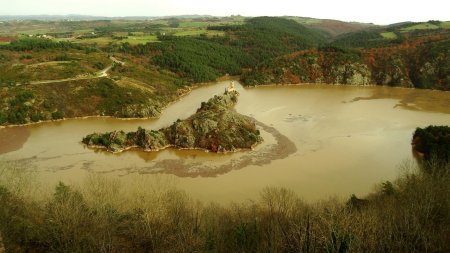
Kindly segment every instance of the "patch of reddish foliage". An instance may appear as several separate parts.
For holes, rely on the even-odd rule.
[[[212,152],[217,152],[218,150],[218,145],[214,143],[212,143],[210,148]]]
[[[299,84],[301,82],[300,78],[296,75],[295,75],[290,71],[286,71],[285,76],[284,74],[284,78],[286,81],[287,79],[290,84]]]
[[[0,42],[11,42],[17,40],[17,39],[16,37],[0,36]]]

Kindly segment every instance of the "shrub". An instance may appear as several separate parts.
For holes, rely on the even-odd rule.
[[[56,111],[51,114],[52,115],[52,119],[54,120],[63,119],[64,116],[62,112],[58,111]]]

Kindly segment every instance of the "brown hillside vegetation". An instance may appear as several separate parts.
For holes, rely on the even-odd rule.
[[[359,31],[365,29],[373,27],[377,27],[375,25],[363,23],[351,22],[344,22],[336,20],[321,20],[320,22],[308,24],[305,24],[305,26],[314,29],[326,32],[334,37],[342,34]]]
[[[0,36],[0,42],[9,42],[14,41],[18,38],[8,36],[4,37],[6,36]]]

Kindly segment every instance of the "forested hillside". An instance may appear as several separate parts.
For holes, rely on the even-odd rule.
[[[269,60],[280,55],[299,50],[306,49],[317,46],[325,40],[321,33],[306,28],[295,21],[282,18],[272,17],[258,17],[249,19],[245,25],[232,27],[209,27],[209,29],[230,30],[230,45],[239,48],[252,57],[257,63]]]
[[[364,85],[369,84],[450,90],[450,31],[440,21],[435,29],[412,29],[421,27],[416,24],[405,24],[391,27],[371,29],[337,36],[335,39],[320,46],[294,52],[280,56],[271,60],[262,62],[245,71],[241,77],[244,84],[249,85],[280,83],[294,84],[299,83],[318,83]]]
[[[149,21],[125,21],[53,22],[31,21],[0,24],[0,29],[5,35],[0,36],[0,125],[21,124],[68,117],[102,115],[121,117],[143,117],[158,116],[163,107],[187,91],[189,84],[213,81],[224,75],[239,75],[243,85],[315,83],[365,85],[381,85],[450,90],[450,22],[432,21],[421,23],[403,23],[387,26],[376,26],[368,24],[343,24],[342,22],[290,17],[268,17],[246,18],[238,17],[189,19],[171,18]],[[111,60],[112,56],[122,59],[124,65]],[[36,28],[36,33],[25,30],[31,25]],[[52,31],[45,35],[40,31]]]
[[[154,64],[174,72],[189,82],[202,82],[214,80],[223,74],[240,75],[244,85],[254,85],[276,83],[317,83],[367,85],[383,85],[448,90],[450,77],[449,62],[449,48],[450,34],[447,22],[432,21],[423,24],[407,23],[384,27],[370,26],[366,29],[336,36],[317,30],[309,29],[292,19],[272,17],[260,17],[247,20],[244,24],[209,26],[208,30],[225,32],[223,36],[176,37],[172,36],[159,36],[161,43],[136,46],[126,45],[120,49],[124,52],[150,56]]]
[[[406,42],[397,46],[366,49],[353,49],[329,46],[301,51],[280,57],[271,62],[265,62],[246,72],[241,77],[242,82],[247,85],[278,83],[294,84],[301,83],[317,83],[363,85],[377,84],[382,85],[449,90],[450,86],[450,45],[449,40],[443,41],[431,41],[412,43]]]
[[[325,41],[324,37],[318,32],[310,30],[292,20],[270,17],[259,17],[248,20],[244,25],[233,25],[209,26],[207,30],[221,31],[226,32],[224,36],[209,37],[205,36],[191,37],[181,37],[166,35],[159,35],[160,43],[151,43],[135,46],[128,44],[112,49],[125,53],[150,56],[154,64],[172,71],[191,82],[202,82],[214,80],[218,77],[226,74],[235,75],[241,74],[242,68],[249,68],[265,61],[269,61],[279,56],[293,51],[311,48],[317,46]]]
[[[155,49],[158,50],[158,54],[153,57],[153,62],[162,67],[167,68],[175,72],[182,73],[182,77],[186,77],[191,82],[202,82],[214,80],[220,76],[227,74],[236,75],[240,74],[242,66],[250,65],[250,59],[237,48],[206,40],[201,39],[177,37],[165,37],[162,43],[155,45]]]

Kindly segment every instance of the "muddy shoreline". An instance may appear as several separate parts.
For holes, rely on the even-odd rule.
[[[126,168],[105,172],[102,173],[117,172],[123,172],[125,175],[134,173],[145,174],[156,174],[160,173],[171,174],[180,177],[189,177],[193,178],[198,177],[216,177],[220,175],[225,174],[233,170],[239,170],[251,165],[262,166],[270,163],[275,160],[283,159],[297,152],[297,148],[294,142],[280,132],[275,128],[261,122],[255,120],[257,126],[261,127],[262,130],[272,135],[277,143],[267,145],[267,146],[257,150],[239,150],[227,153],[237,153],[241,151],[246,151],[241,157],[230,159],[227,163],[216,165],[210,165],[201,163],[193,164],[180,159],[169,159],[153,162],[153,165],[142,168]]]

